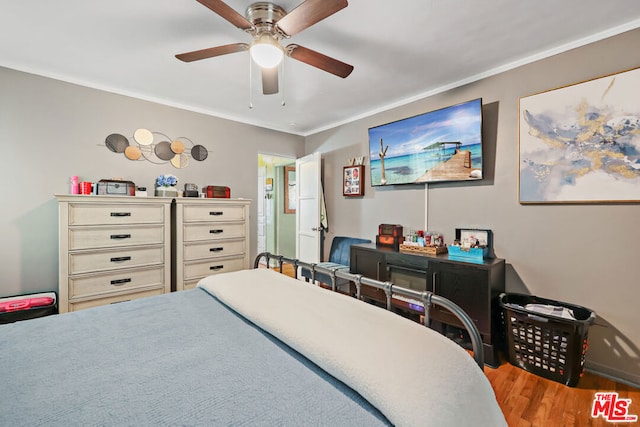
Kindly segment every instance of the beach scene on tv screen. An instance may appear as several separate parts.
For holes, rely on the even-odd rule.
[[[478,99],[408,118],[369,129],[371,183],[373,186],[435,182],[440,181],[462,181],[482,179],[482,99]]]

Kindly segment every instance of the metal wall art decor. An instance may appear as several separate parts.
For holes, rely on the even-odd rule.
[[[614,74],[521,98],[519,108],[519,199],[521,204],[546,203],[567,203],[640,202],[640,103],[637,98],[640,91],[640,68]]]
[[[173,140],[167,136],[159,132],[153,132],[146,129],[136,129],[130,142],[130,139],[120,134],[114,133],[107,136],[105,142],[106,147],[111,151],[117,153],[122,153],[130,160],[145,160],[157,164],[163,164],[170,162],[174,167],[179,169],[184,168],[188,165],[191,159],[198,161],[204,161],[208,156],[208,151],[203,145],[195,144],[188,138],[184,137],[180,137]]]

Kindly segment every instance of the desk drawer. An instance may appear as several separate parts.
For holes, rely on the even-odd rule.
[[[69,229],[69,250],[87,249],[94,248],[105,248],[137,245],[160,244],[164,243],[164,227],[160,225],[158,226],[140,226],[98,227],[75,228]]]
[[[120,204],[116,203],[110,204],[72,204],[69,205],[69,225],[73,226],[78,225],[106,225],[129,224],[140,224],[163,223],[164,219],[164,207],[160,204],[156,205],[125,203]]]
[[[188,243],[184,245],[184,260],[189,261],[208,258],[215,258],[238,255],[244,255],[246,250],[245,245],[245,240],[237,240],[233,241],[215,241],[199,243]]]
[[[125,268],[139,267],[156,264],[164,264],[164,247],[161,246],[146,248],[122,248],[114,250],[73,253],[69,254],[69,274],[78,274]]]
[[[164,266],[160,266],[151,269],[122,271],[79,277],[69,277],[69,299],[75,298],[120,292],[145,287],[150,287],[156,285],[160,287],[164,287]]]
[[[245,211],[244,206],[240,205],[184,205],[183,218],[185,222],[220,221],[245,221]]]
[[[235,238],[243,238],[245,234],[245,223],[233,223],[229,224],[223,223],[209,223],[207,224],[188,224],[184,225],[184,242]]]
[[[244,258],[232,258],[230,259],[211,259],[198,262],[185,263],[184,270],[184,279],[199,279],[214,274],[242,270],[244,267]]]

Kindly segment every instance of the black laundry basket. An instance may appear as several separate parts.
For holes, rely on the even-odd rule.
[[[502,309],[503,323],[510,363],[532,373],[574,388],[582,376],[586,352],[588,347],[588,328],[596,319],[595,312],[583,307],[529,295],[502,293],[499,297],[499,302]],[[536,310],[526,309],[528,304],[539,304],[552,307],[561,311],[565,309],[572,310],[574,318],[565,318],[555,314],[543,314]]]

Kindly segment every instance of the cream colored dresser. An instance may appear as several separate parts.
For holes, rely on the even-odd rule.
[[[171,198],[112,196],[102,196],[58,195],[59,206],[59,309],[60,313],[171,292]]]
[[[179,291],[195,287],[199,280],[209,275],[246,269],[250,268],[249,249],[249,213],[250,201],[241,199],[215,199],[177,198],[175,208],[175,262],[174,269],[175,289]]]

